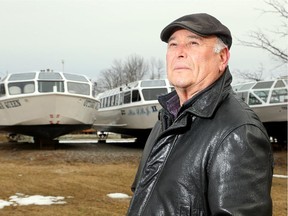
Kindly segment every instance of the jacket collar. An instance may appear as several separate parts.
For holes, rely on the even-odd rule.
[[[199,117],[208,118],[212,116],[215,110],[225,95],[222,93],[224,93],[231,89],[232,76],[231,76],[228,66],[225,71],[221,77],[214,83],[184,103],[180,109],[178,94],[174,91],[166,95],[159,97],[159,102],[164,109],[175,116],[175,104],[172,107],[171,103],[175,102],[176,104],[178,100],[178,116],[186,110]],[[173,109],[170,108],[173,107]]]

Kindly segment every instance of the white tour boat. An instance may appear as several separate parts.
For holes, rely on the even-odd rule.
[[[2,79],[0,83],[0,130],[6,131],[13,133],[32,136],[38,141],[51,141],[55,138],[74,131],[90,128],[95,122],[95,117],[99,103],[93,95],[94,89],[93,83],[84,75],[59,72],[55,72],[50,69],[45,71],[36,71],[20,73],[15,73],[9,74]]]
[[[252,82],[241,84],[233,85],[233,89],[255,112],[263,123],[268,133],[272,138],[277,138],[278,142],[287,143],[287,116],[288,94],[288,82],[287,78],[274,79],[276,80]]]
[[[111,89],[97,95],[97,98],[100,102],[100,106],[96,115],[97,123],[93,125],[97,131],[104,132],[111,132],[129,135],[137,138],[137,140],[141,142],[146,140],[151,130],[158,118],[158,112],[161,107],[157,99],[158,96],[172,91],[172,87],[167,80],[163,79],[159,80],[142,80],[127,84],[117,88]]]

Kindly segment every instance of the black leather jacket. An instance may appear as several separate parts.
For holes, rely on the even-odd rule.
[[[262,124],[256,115],[242,100],[235,97],[230,84],[232,79],[228,67],[223,76],[211,86],[192,98],[189,102],[182,106],[175,120],[167,109],[165,101],[173,96],[175,91],[158,99],[164,108],[160,112],[159,119],[148,138],[134,183],[136,187],[127,215],[132,216],[157,216],[224,215],[251,216],[255,215],[264,216],[272,215],[272,203],[270,195],[273,170],[273,156],[268,136]]]

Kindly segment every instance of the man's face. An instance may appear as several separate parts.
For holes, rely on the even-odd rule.
[[[189,92],[193,95],[198,92],[205,88],[211,84],[220,77],[226,66],[227,62],[226,61],[224,66],[221,52],[216,54],[214,50],[217,42],[217,36],[206,37],[202,37],[184,29],[181,29],[174,32],[171,36],[168,42],[168,46],[166,55],[167,73],[168,79],[171,83],[177,90],[181,90]]]

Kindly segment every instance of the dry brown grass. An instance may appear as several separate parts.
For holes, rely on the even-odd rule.
[[[112,199],[106,196],[110,193],[120,192],[132,195],[129,188],[136,169],[136,165],[121,163],[123,164],[111,164],[99,165],[78,163],[72,164],[46,165],[25,163],[27,164],[17,163],[1,163],[0,167],[0,171],[2,178],[0,179],[1,191],[1,199],[7,200],[9,196],[19,192],[28,195],[58,196],[62,196],[66,197],[67,204],[62,205],[42,206],[15,206],[6,207],[0,210],[0,214],[17,216],[24,215],[39,215],[40,211],[42,215],[97,215],[105,216],[110,215],[112,216],[125,215],[129,203],[129,199]]]
[[[106,194],[118,192],[133,195],[130,191],[130,187],[136,171],[139,155],[132,159],[123,158],[116,161],[110,160],[101,160],[101,163],[93,162],[82,162],[57,158],[55,157],[65,157],[65,155],[78,150],[76,149],[61,149],[54,151],[43,151],[24,148],[20,149],[15,145],[10,148],[6,147],[1,149],[1,142],[0,144],[0,184],[1,186],[0,199],[7,200],[12,195],[16,193],[22,193],[28,195],[59,196],[64,196],[67,204],[62,205],[40,206],[33,205],[25,206],[11,206],[0,209],[0,215],[8,215],[19,216],[27,215],[32,216],[41,215],[46,216],[57,215],[61,216],[66,215],[72,216],[81,215],[112,216],[121,216],[125,215],[130,201],[129,199],[111,199]],[[273,178],[272,196],[274,206],[273,215],[280,216],[287,216],[287,179]],[[280,174],[287,175],[287,157],[286,152],[275,152],[275,163],[276,161],[275,173]],[[103,154],[110,154],[108,151]]]
[[[273,178],[272,190],[273,210],[273,215],[276,216],[287,216],[287,181],[288,179],[280,178]],[[288,176],[287,169],[287,152],[285,151],[275,151],[274,156],[275,164],[274,173],[277,174],[284,175]]]

